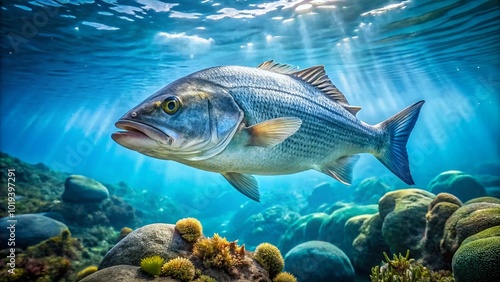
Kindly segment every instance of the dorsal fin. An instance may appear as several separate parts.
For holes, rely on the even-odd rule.
[[[294,72],[292,75],[311,85],[316,87],[327,96],[331,99],[340,104],[354,116],[362,107],[348,105],[349,104],[343,93],[333,84],[327,75],[325,71],[323,66],[315,66],[299,71]]]
[[[296,73],[297,69],[290,65],[277,63],[273,60],[269,60],[264,62],[257,66],[257,68],[270,71],[273,72],[283,74],[291,74]]]

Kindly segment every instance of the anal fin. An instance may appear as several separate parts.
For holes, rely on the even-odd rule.
[[[359,155],[347,155],[349,156],[344,156],[327,165],[326,165],[321,168],[321,172],[322,172],[334,178],[344,184],[350,185],[352,181],[352,171],[355,164],[356,164],[360,157]]]
[[[256,179],[251,175],[247,175],[239,173],[233,172],[221,173],[229,183],[237,190],[243,194],[256,202],[260,202],[260,195],[258,183]]]

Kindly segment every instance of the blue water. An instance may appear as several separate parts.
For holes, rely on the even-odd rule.
[[[126,182],[132,187],[182,199],[184,205],[195,206],[196,195],[215,197],[223,193],[232,193],[237,201],[246,201],[220,175],[202,171],[169,161],[157,160],[119,146],[109,136],[115,131],[114,122],[124,113],[157,90],[174,80],[197,70],[218,65],[236,65],[255,66],[269,59],[303,68],[323,64],[332,81],[346,96],[351,104],[364,107],[357,117],[372,125],[386,119],[405,107],[421,99],[427,100],[407,146],[416,187],[425,188],[432,177],[445,170],[454,169],[470,171],[480,162],[500,160],[500,116],[498,108],[500,104],[500,8],[498,1],[368,1],[174,1],[170,3],[156,0],[103,1],[83,0],[40,0],[35,1],[3,1],[1,9],[1,121],[0,150],[30,163],[42,162],[54,169],[85,175],[107,183]],[[330,178],[314,170],[293,175],[257,177],[263,194],[276,190],[296,194]],[[370,176],[378,176],[398,187],[407,187],[371,155],[364,155],[354,170],[355,182]]]

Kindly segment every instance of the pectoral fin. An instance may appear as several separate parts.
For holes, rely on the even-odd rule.
[[[256,202],[260,202],[260,194],[258,184],[256,178],[251,175],[247,175],[233,172],[221,173],[229,183],[237,190],[243,194]]]
[[[361,156],[358,155],[348,155],[350,156],[345,156],[338,159],[334,162],[327,165],[321,168],[321,172],[322,172],[334,178],[344,184],[350,185],[352,181],[352,171],[354,166]]]
[[[248,134],[250,138],[248,144],[249,146],[272,147],[282,142],[299,130],[302,123],[301,119],[294,117],[283,117],[269,120],[256,124],[245,129]]]

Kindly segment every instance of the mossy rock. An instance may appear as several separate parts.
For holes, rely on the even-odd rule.
[[[471,242],[476,240],[481,239],[497,236],[500,236],[500,225],[496,225],[498,226],[491,227],[484,230],[480,232],[468,237],[463,241],[461,245],[465,245]]]
[[[496,282],[500,281],[500,236],[494,236],[471,241],[466,244],[462,244],[453,257],[452,264],[453,271],[456,282],[475,282],[479,281],[484,282]]]
[[[302,217],[297,220],[287,229],[285,233],[281,238],[279,244],[279,249],[285,253],[287,252],[295,246],[301,243],[317,239],[319,234],[319,230],[324,221],[329,218],[329,215],[322,213],[312,213],[314,214],[309,214]]]
[[[477,179],[470,175],[460,171],[447,171],[438,175],[433,179],[431,181],[428,186],[428,190],[435,194],[442,193],[448,193],[452,194],[456,196],[462,201],[467,201],[474,198],[485,196],[486,194],[485,188],[481,185]]]
[[[495,197],[486,196],[484,197],[480,197],[472,199],[466,202],[465,204],[480,203],[491,203],[500,204],[500,199]]]

